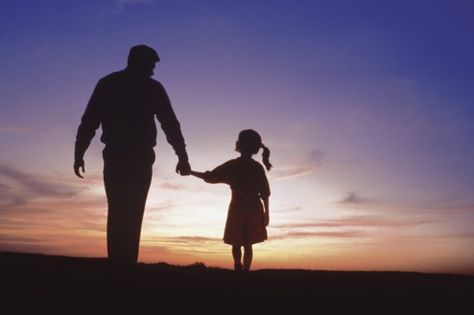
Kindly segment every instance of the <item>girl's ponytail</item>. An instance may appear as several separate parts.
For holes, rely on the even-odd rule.
[[[266,146],[262,144],[261,146],[263,150],[262,155],[262,160],[267,170],[270,170],[272,167],[272,165],[269,160],[270,152],[270,151]]]

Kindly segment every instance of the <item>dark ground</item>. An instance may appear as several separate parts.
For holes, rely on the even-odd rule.
[[[244,274],[236,274],[230,270],[206,267],[201,264],[186,266],[175,266],[162,263],[156,264],[139,264],[135,270],[128,272],[113,270],[104,258],[81,258],[12,253],[0,253],[0,313],[5,314],[217,314],[457,314],[474,314],[474,276],[396,272],[349,272],[294,270],[259,270]]]

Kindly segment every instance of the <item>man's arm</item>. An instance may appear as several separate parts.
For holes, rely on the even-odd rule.
[[[178,163],[176,167],[176,172],[182,175],[190,175],[191,169],[188,159],[188,156],[186,151],[184,138],[182,134],[179,122],[172,108],[168,95],[162,85],[158,82],[158,96],[159,98],[157,106],[157,111],[156,115],[161,127],[165,134],[168,142],[173,148],[178,158]]]
[[[101,121],[100,109],[102,90],[103,88],[100,80],[95,89],[88,103],[77,132],[75,145],[74,160],[74,172],[78,177],[83,178],[80,171],[85,172],[85,165],[83,157],[93,138],[97,129],[100,125]]]

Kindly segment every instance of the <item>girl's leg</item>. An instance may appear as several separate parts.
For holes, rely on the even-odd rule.
[[[249,271],[250,270],[251,262],[252,264],[253,252],[252,245],[250,244],[244,246],[244,256],[243,260],[244,268],[245,271]]]
[[[233,245],[232,248],[232,254],[234,261],[234,269],[237,271],[243,270],[242,269],[241,257],[242,258],[241,248],[242,247]]]

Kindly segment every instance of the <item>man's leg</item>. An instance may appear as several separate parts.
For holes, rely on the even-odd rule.
[[[138,162],[133,159],[123,159],[123,156],[115,159],[112,155],[105,159],[104,174],[104,180],[108,202],[107,233],[107,240],[108,256],[111,261],[120,264],[136,264],[138,257],[141,229],[146,200],[151,181],[152,173],[152,162],[149,164],[147,160]]]

